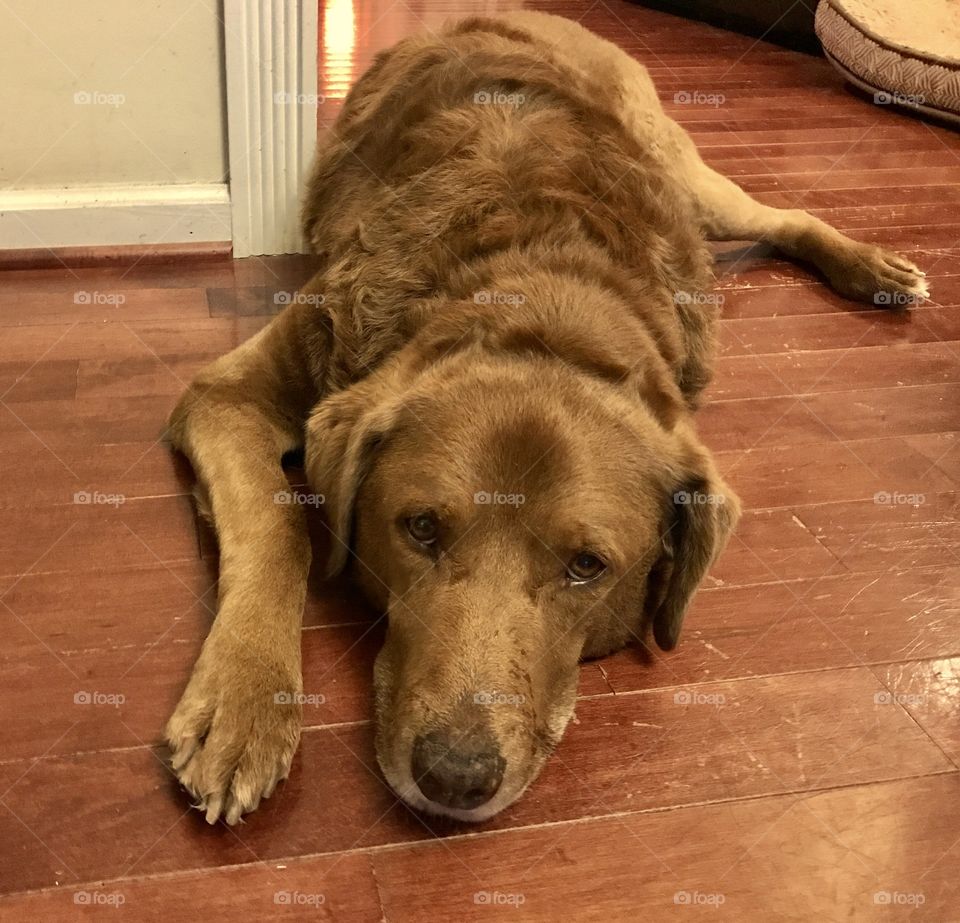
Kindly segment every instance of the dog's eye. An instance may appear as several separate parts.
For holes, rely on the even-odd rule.
[[[588,552],[580,552],[571,559],[567,567],[567,574],[574,583],[582,583],[590,581],[600,576],[606,569],[606,564],[597,556]]]
[[[419,543],[425,545],[433,544],[437,540],[438,524],[435,515],[431,513],[421,513],[410,517],[407,521],[407,529],[412,538]]]

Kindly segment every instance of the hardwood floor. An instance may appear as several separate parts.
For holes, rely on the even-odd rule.
[[[382,626],[346,585],[313,586],[303,634],[305,691],[323,693],[325,705],[306,709],[304,738],[289,781],[241,826],[209,828],[172,781],[158,740],[215,612],[216,548],[192,509],[190,468],[163,441],[164,418],[194,372],[262,327],[276,311],[275,293],[293,290],[311,274],[308,257],[0,271],[0,443],[3,525],[0,541],[0,919],[160,919],[522,920],[831,920],[960,920],[960,145],[955,134],[852,95],[825,61],[616,0],[549,0],[531,5],[581,20],[646,63],[671,114],[693,132],[707,160],[770,205],[808,208],[852,235],[904,251],[928,273],[933,300],[902,315],[850,304],[763,246],[718,246],[717,291],[723,298],[722,356],[699,426],[747,508],[740,529],[698,596],[677,652],[631,649],[583,667],[577,718],[539,780],[516,805],[481,827],[465,829],[415,815],[398,805],[372,757],[370,673]],[[350,83],[378,48],[456,12],[510,7],[513,3],[329,0],[321,15],[322,120],[329,123]],[[721,94],[718,105],[675,103],[681,93]]]

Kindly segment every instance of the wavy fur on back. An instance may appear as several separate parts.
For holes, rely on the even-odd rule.
[[[413,37],[382,53],[352,90],[325,147],[319,154],[303,208],[303,225],[314,250],[327,260],[322,280],[336,358],[317,371],[325,388],[340,387],[364,375],[418,332],[449,299],[471,299],[482,308],[484,292],[507,298],[534,272],[543,284],[558,276],[612,291],[642,317],[688,398],[704,386],[712,318],[702,305],[686,325],[675,294],[699,292],[709,283],[709,258],[688,203],[659,160],[639,144],[614,113],[617,86],[601,86],[553,58],[549,45],[497,21],[478,18],[463,22],[440,38]],[[462,305],[460,314],[491,314]],[[536,308],[528,309],[527,322],[537,325]]]

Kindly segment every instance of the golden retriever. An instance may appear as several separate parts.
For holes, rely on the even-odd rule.
[[[803,211],[765,207],[702,163],[688,135],[663,112],[645,68],[616,47],[561,17],[519,12],[455,23],[440,35],[407,39],[382,54],[357,83],[317,157],[305,198],[303,221],[319,270],[292,305],[259,334],[201,372],[171,415],[172,440],[193,464],[222,549],[218,615],[166,732],[175,771],[211,821],[237,822],[286,776],[300,736],[302,690],[300,632],[311,554],[302,505],[287,502],[283,453],[304,447],[307,474],[332,534],[331,573],[348,567],[389,622],[375,669],[378,759],[389,785],[411,806],[462,820],[485,820],[514,801],[534,779],[573,714],[579,660],[608,654],[649,629],[663,650],[676,645],[688,602],[737,521],[738,503],[697,438],[690,413],[709,378],[716,320],[706,239],[764,239],[819,268],[833,287],[850,297],[899,301],[927,294],[919,269],[888,251],[855,242]]]

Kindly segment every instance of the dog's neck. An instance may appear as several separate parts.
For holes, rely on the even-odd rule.
[[[669,322],[673,306],[662,291],[607,269],[602,259],[593,260],[580,246],[572,255],[556,249],[533,260],[522,251],[500,254],[488,262],[480,284],[455,298],[432,301],[409,345],[424,364],[440,361],[473,346],[510,359],[537,358],[563,363],[573,374],[589,376],[638,397],[670,429],[683,411],[685,402],[678,385],[678,371],[682,362],[682,348]],[[645,324],[636,314],[643,307]]]

